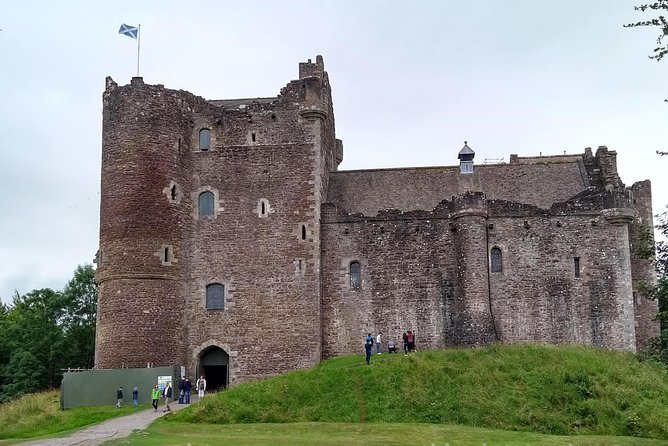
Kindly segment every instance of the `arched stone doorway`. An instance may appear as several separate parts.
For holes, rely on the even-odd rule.
[[[205,376],[207,387],[207,391],[212,391],[221,390],[228,387],[229,381],[229,356],[227,352],[221,348],[216,346],[211,346],[204,349],[199,355],[198,370],[198,376]]]

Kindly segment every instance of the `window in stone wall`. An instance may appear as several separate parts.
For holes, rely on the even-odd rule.
[[[361,265],[359,261],[354,261],[349,264],[350,286],[353,288],[361,288]]]
[[[220,310],[224,309],[224,298],[225,292],[224,285],[218,283],[214,283],[206,286],[206,309],[211,310]]]
[[[573,258],[574,262],[574,274],[576,278],[579,278],[581,274],[580,267],[580,259],[579,257],[575,257]]]
[[[211,133],[209,129],[205,128],[200,130],[199,135],[199,146],[200,150],[205,151],[209,150],[211,146]]]
[[[306,240],[307,232],[306,227],[307,226],[303,225],[301,227],[301,238],[302,240]]]
[[[214,216],[214,194],[209,191],[204,191],[199,196],[198,202],[199,216],[201,217]]]
[[[491,273],[501,273],[503,270],[502,255],[502,251],[498,247],[494,247],[491,251]]]
[[[173,254],[170,247],[165,247],[164,249],[163,258],[163,262],[167,263],[172,262],[173,258]]]
[[[260,199],[257,204],[256,211],[258,215],[258,217],[263,218],[265,218],[269,216],[269,214],[273,212],[267,199]]]

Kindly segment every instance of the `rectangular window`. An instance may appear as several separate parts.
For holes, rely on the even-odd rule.
[[[502,252],[499,248],[495,247],[491,249],[491,273],[500,273],[503,271],[502,260]]]
[[[574,257],[574,274],[576,278],[579,278],[581,274],[580,265],[580,258],[578,257]]]
[[[468,174],[473,173],[473,163],[471,162],[461,162],[460,165],[460,173],[464,174]]]
[[[206,286],[206,308],[209,310],[220,310],[224,309],[224,297],[225,299],[224,285],[220,284],[211,284]]]
[[[350,286],[353,288],[361,288],[361,265],[359,261],[354,261],[349,264]]]

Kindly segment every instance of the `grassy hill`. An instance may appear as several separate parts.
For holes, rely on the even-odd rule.
[[[132,404],[125,404],[123,408],[117,409],[113,405],[100,407],[82,407],[64,411],[60,410],[58,390],[48,391],[25,395],[0,405],[0,444],[4,444],[3,439],[13,439],[30,438],[66,432],[103,421],[112,418],[137,412],[132,408]],[[147,408],[149,404],[143,404],[140,408]]]
[[[384,354],[373,357],[371,366],[366,366],[361,355],[331,359],[309,370],[295,372],[260,382],[248,383],[206,398],[198,404],[170,417],[166,421],[198,423],[236,423],[339,422],[443,423],[511,430],[524,430],[552,434],[628,435],[668,439],[668,373],[661,365],[638,362],[633,355],[579,347],[516,345],[484,348],[420,352],[410,356]]]

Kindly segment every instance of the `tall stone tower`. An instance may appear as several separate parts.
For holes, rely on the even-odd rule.
[[[335,138],[330,84],[321,55],[315,61],[299,64],[299,79],[289,83],[277,97],[208,101],[186,92],[166,89],[160,85],[145,85],[141,78],[134,78],[130,85],[120,86],[108,78],[104,98],[100,248],[98,274],[100,289],[96,347],[96,368],[184,364],[190,375],[206,373],[208,380],[223,386],[238,380],[254,379],[316,364],[321,358],[320,297],[320,205],[325,200],[330,175],[342,160],[342,143]]]
[[[174,103],[174,98],[159,87],[144,85],[141,78],[133,78],[130,86],[120,87],[108,77],[104,95],[100,230],[100,250],[98,256],[99,297],[95,363],[97,368],[139,367],[147,364],[166,365],[183,359],[182,317],[181,310],[184,305],[184,272],[179,259],[183,252],[186,220],[189,215],[181,200],[183,193],[178,186],[187,183],[188,166],[186,154],[178,149],[182,135],[191,126],[188,114]],[[172,199],[170,187],[177,184],[175,191],[176,199]]]

